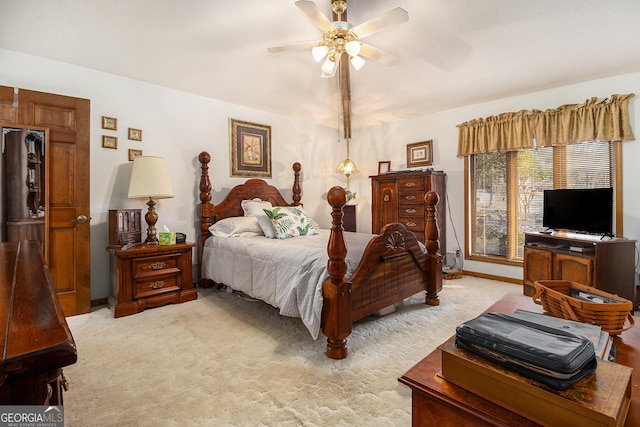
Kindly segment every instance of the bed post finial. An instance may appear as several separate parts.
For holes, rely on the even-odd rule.
[[[208,165],[211,159],[211,155],[207,152],[204,151],[199,154],[198,159],[201,164],[201,173],[199,187],[200,192],[199,196],[200,202],[198,213],[200,217],[200,232],[198,250],[198,268],[201,269],[202,265],[202,253],[204,242],[210,235],[209,228],[212,224],[214,213],[214,206],[211,202],[212,197],[211,192],[211,184],[208,172]]]
[[[293,206],[299,206],[301,198],[301,189],[299,177],[300,177],[301,163],[295,162],[292,167],[294,172],[294,182],[292,191],[294,192],[292,197],[293,201]]]
[[[327,198],[329,203],[332,207],[332,225],[327,249],[329,257],[328,268],[330,279],[324,282],[322,290],[324,299],[323,308],[323,320],[322,331],[327,337],[327,356],[333,359],[344,359],[347,355],[347,342],[346,338],[350,335],[352,328],[351,314],[352,308],[351,282],[345,281],[344,277],[347,271],[347,266],[345,261],[347,250],[343,234],[343,208],[346,203],[346,192],[342,187],[334,186],[329,190]]]
[[[426,205],[425,211],[426,215],[425,236],[425,246],[427,250],[430,266],[431,282],[439,285],[431,289],[440,289],[443,277],[442,270],[442,257],[439,246],[439,232],[435,213],[437,205],[439,201],[439,197],[437,193],[433,191],[428,191],[424,198]],[[425,298],[425,302],[430,305],[439,305],[439,300],[437,292],[427,291]]]

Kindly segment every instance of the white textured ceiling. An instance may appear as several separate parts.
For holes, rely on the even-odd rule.
[[[319,67],[308,51],[275,54],[266,52],[268,47],[320,39],[320,31],[295,5],[293,0],[0,0],[0,48],[22,52],[285,115],[304,117],[334,128],[338,127],[339,101],[337,78],[321,79]],[[401,57],[397,65],[385,66],[369,60],[361,72],[351,70],[352,126],[356,128],[387,121],[423,115],[431,112],[624,73],[640,71],[640,0],[348,0],[348,21],[355,26],[398,6],[408,11],[409,21],[366,38],[365,42]],[[330,0],[315,0],[319,7],[330,17]]]

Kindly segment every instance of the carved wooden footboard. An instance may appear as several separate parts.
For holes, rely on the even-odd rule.
[[[347,340],[354,322],[419,292],[426,291],[425,303],[432,305],[439,304],[438,293],[442,288],[442,257],[438,252],[438,230],[435,217],[435,207],[439,199],[435,192],[430,192],[425,196],[427,217],[426,230],[426,255],[421,249],[416,237],[401,224],[387,224],[379,235],[370,241],[357,268],[347,282],[344,277],[347,271],[345,260],[347,253],[343,232],[343,208],[346,203],[345,189],[335,186],[328,191],[328,201],[332,208],[332,226],[327,247],[329,279],[323,284],[323,306],[321,328],[327,339],[327,356],[339,360],[347,356]],[[301,191],[299,176],[301,168],[299,163],[294,163],[293,203],[288,204],[276,188],[259,179],[251,179],[233,188],[218,206],[211,203],[211,184],[208,172],[208,166],[211,156],[203,151],[198,157],[201,164],[200,191],[198,213],[200,217],[199,266],[202,267],[202,250],[205,240],[210,236],[209,227],[215,222],[223,218],[243,215],[241,200],[257,198],[269,201],[275,206],[300,205]],[[200,274],[200,285],[206,285]]]
[[[330,358],[341,359],[347,357],[347,348],[346,339],[350,333],[354,322],[419,292],[426,291],[425,302],[431,305],[439,305],[438,293],[442,288],[442,257],[438,252],[438,231],[435,219],[435,207],[439,199],[435,192],[429,192],[425,197],[427,208],[426,242],[427,254],[423,253],[414,234],[410,232],[401,224],[387,224],[378,236],[370,241],[356,270],[348,282],[344,278],[347,268],[345,263],[346,251],[342,226],[342,208],[346,202],[346,193],[344,189],[336,186],[328,192],[328,201],[332,208],[332,226],[328,249],[329,258],[328,267],[330,279],[323,284],[323,301],[322,331],[327,337],[327,354]]]

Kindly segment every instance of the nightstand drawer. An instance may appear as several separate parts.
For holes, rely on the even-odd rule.
[[[142,281],[136,281],[135,285],[133,298],[136,299],[148,297],[153,295],[157,295],[169,292],[181,290],[178,281],[178,275],[162,276],[152,277]]]
[[[146,257],[132,260],[133,275],[134,279],[144,277],[155,274],[164,274],[168,273],[179,272],[178,261],[181,254],[168,254],[170,255]]]

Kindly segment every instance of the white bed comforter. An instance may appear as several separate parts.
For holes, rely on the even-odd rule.
[[[253,237],[210,237],[206,242],[203,252],[202,276],[258,299],[266,302],[279,309],[282,315],[301,318],[315,340],[319,336],[322,308],[322,283],[328,279],[327,263],[328,259],[327,248],[330,230],[318,230],[318,235],[296,237],[283,240],[267,238],[263,236]],[[375,235],[369,234],[344,232],[347,248],[347,278],[351,275],[357,267],[367,244]]]

